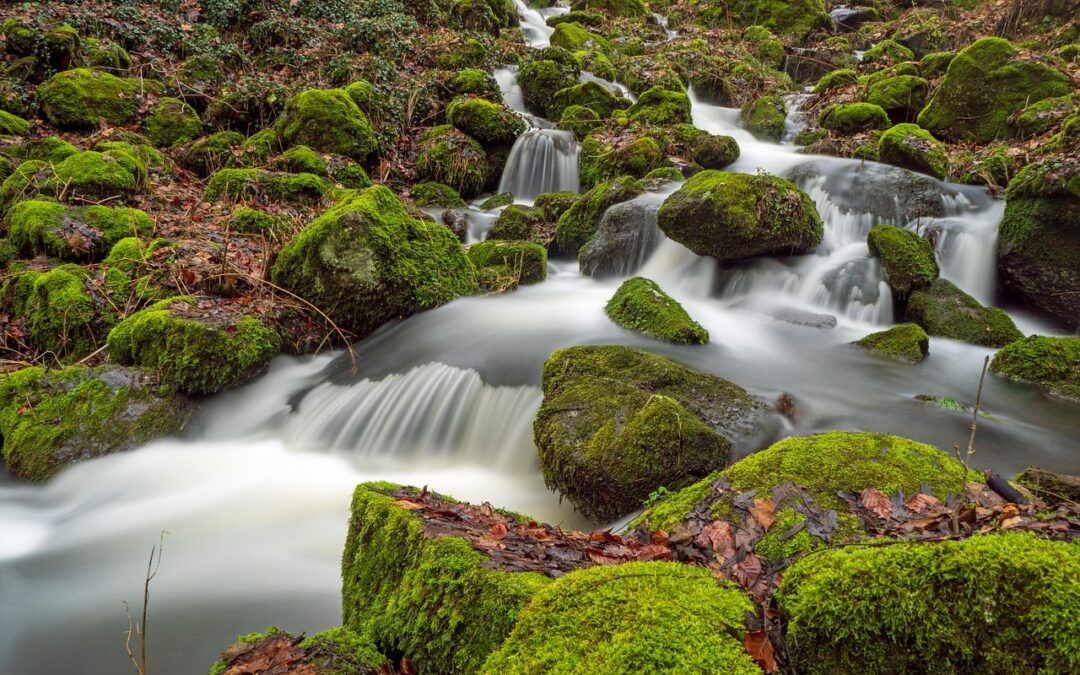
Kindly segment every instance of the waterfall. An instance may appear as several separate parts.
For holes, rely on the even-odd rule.
[[[499,193],[511,192],[517,201],[531,201],[541,194],[547,192],[566,191],[575,192],[579,191],[578,166],[578,145],[571,132],[553,129],[531,129],[522,134],[515,143],[510,154],[499,185]]]
[[[531,7],[523,0],[513,0],[519,16],[521,29],[527,42],[531,47],[538,48],[549,46],[554,29],[548,26],[546,22],[547,17],[568,13],[569,7],[554,6],[538,10]]]

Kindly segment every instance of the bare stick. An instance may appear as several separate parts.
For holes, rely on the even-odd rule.
[[[152,548],[148,562],[147,569],[144,579],[144,592],[141,618],[139,624],[135,625],[129,608],[126,602],[124,604],[127,611],[129,627],[125,635],[125,649],[130,660],[140,675],[147,675],[148,670],[146,653],[148,616],[149,592],[150,583],[156,576],[160,567],[163,550],[164,536],[167,532],[161,530],[159,544]],[[136,658],[131,648],[131,637],[133,633],[139,638],[139,659]]]
[[[962,460],[964,469],[961,490],[961,501],[953,512],[952,524],[954,533],[959,534],[959,511],[962,504],[962,496],[966,493],[970,468],[970,461],[975,452],[975,439],[977,428],[977,421],[980,410],[982,393],[984,388],[985,377],[991,357],[987,354],[982,368],[978,387],[976,401],[973,407],[971,429],[966,454]],[[960,460],[959,448],[954,445],[954,452]]]

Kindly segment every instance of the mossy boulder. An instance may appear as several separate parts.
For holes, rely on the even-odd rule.
[[[92,129],[97,127],[101,119],[113,124],[124,124],[135,120],[139,105],[139,96],[143,86],[139,80],[116,77],[108,73],[81,68],[57,73],[37,89],[37,102],[48,121],[58,127],[66,129]]]
[[[891,120],[897,123],[914,121],[918,113],[924,107],[929,89],[929,83],[923,78],[912,75],[900,75],[882,79],[869,87],[863,97],[864,102],[879,106],[886,112]]]
[[[650,88],[642,94],[627,111],[628,116],[631,121],[656,125],[669,125],[691,123],[691,109],[689,97],[684,91],[675,91],[658,85]]]
[[[449,18],[452,25],[471,31],[484,32],[497,36],[501,34],[501,29],[515,27],[517,19],[513,4],[507,0],[456,0],[449,4]]]
[[[604,119],[610,117],[615,110],[629,108],[632,104],[626,99],[619,96],[606,87],[594,81],[590,80],[558,91],[553,96],[552,103],[548,108],[549,114],[554,118],[562,118],[567,110],[575,106],[586,108],[595,113],[595,119]]]
[[[433,181],[424,181],[413,186],[410,190],[410,195],[417,206],[424,207],[451,208],[465,208],[467,205],[458,192],[449,186]]]
[[[275,126],[284,146],[305,145],[314,149],[363,161],[377,148],[378,144],[374,131],[367,117],[347,92],[341,89],[304,91],[290,99]]]
[[[878,105],[871,103],[852,103],[848,104],[836,104],[829,107],[821,116],[819,122],[823,128],[849,134],[878,129],[887,129],[891,124],[889,117],[885,110]]]
[[[907,542],[889,546],[848,548],[824,552],[796,563],[787,571],[776,597],[787,622],[787,645],[804,670],[810,673],[843,672],[879,673],[916,672],[1076,672],[1080,667],[1080,618],[1074,610],[1080,597],[1080,547],[1065,542],[1047,541],[1029,533],[1002,533],[940,543]],[[972,630],[972,614],[978,612],[978,630]]]
[[[481,672],[490,675],[509,673],[574,672],[613,673],[646,672],[723,673],[733,675],[754,675],[761,672],[742,645],[745,614],[753,609],[747,597],[732,584],[719,582],[705,569],[677,563],[660,562],[634,563],[609,567],[596,567],[574,572],[541,589],[522,611],[513,631],[499,650],[487,660]],[[733,633],[717,627],[729,627]]]
[[[898,325],[884,331],[873,333],[853,343],[879,353],[893,359],[909,363],[918,363],[926,357],[929,351],[929,336],[918,324],[909,323]]]
[[[66,465],[134,447],[181,430],[192,412],[191,403],[159,384],[151,374],[110,365],[96,368],[73,367],[51,371],[38,367],[28,368],[0,377],[0,432],[5,465],[12,474],[25,480],[45,481]]]
[[[499,292],[513,289],[522,284],[536,284],[547,278],[547,251],[545,247],[537,243],[529,241],[506,241],[490,240],[471,245],[468,250],[469,259],[477,269],[480,285],[487,290]]]
[[[1038,336],[1031,336],[1007,344],[996,353],[990,367],[991,372],[1010,379],[1039,385],[1054,395],[1080,401],[1080,338],[1061,338]]]
[[[29,134],[31,129],[30,123],[18,116],[10,113],[6,111],[0,110],[0,137],[5,136],[24,136]]]
[[[912,231],[889,225],[881,225],[872,228],[867,238],[868,247],[871,255],[880,259],[886,274],[886,280],[892,290],[894,297],[903,304],[915,290],[928,287],[940,274],[933,247],[929,241]]]
[[[596,232],[605,211],[612,205],[630,200],[646,190],[643,182],[627,176],[611,181],[600,183],[578,198],[576,202],[559,217],[556,229],[556,240],[560,251],[574,256],[586,245]]]
[[[602,125],[600,118],[594,110],[580,105],[571,105],[564,109],[559,119],[558,128],[573,132],[577,138],[583,138]]]
[[[784,134],[786,126],[786,113],[782,96],[763,96],[743,104],[740,114],[740,118],[744,127],[759,139],[775,142],[779,142]]]
[[[470,98],[457,99],[450,104],[447,110],[447,119],[449,123],[486,147],[509,145],[527,128],[525,121],[500,103],[494,103],[483,98],[474,97]]]
[[[232,166],[235,160],[234,151],[238,150],[243,144],[245,139],[241,134],[235,131],[220,131],[187,143],[174,154],[175,161],[184,168],[195,173],[200,176],[205,177],[220,169]]]
[[[460,71],[448,80],[447,85],[450,90],[459,95],[479,96],[496,103],[502,103],[503,97],[497,82],[491,74],[483,70],[471,68]]]
[[[820,78],[812,91],[816,94],[821,94],[836,88],[856,84],[858,76],[857,71],[853,68],[838,68],[827,73]]]
[[[459,296],[473,293],[478,289],[475,272],[458,239],[444,226],[413,218],[393,193],[382,185],[351,193],[306,227],[282,249],[273,268],[273,281],[316,305],[341,327],[362,338],[388,321],[441,305]]]
[[[944,75],[947,70],[949,65],[956,55],[956,52],[932,52],[922,57],[919,62],[919,69],[921,74],[928,79],[932,80]]]
[[[256,169],[225,168],[217,171],[210,177],[203,195],[204,200],[210,202],[233,202],[255,200],[264,200],[303,203],[316,201],[331,189],[331,184],[323,177],[307,173],[296,174]]]
[[[370,637],[339,627],[327,629],[309,637],[298,636],[271,626],[265,632],[241,635],[210,668],[208,675],[221,675],[249,670],[264,670],[260,665],[280,654],[289,653],[288,672],[316,675],[378,675],[387,663],[387,659],[377,651]]]
[[[623,176],[641,178],[664,163],[665,157],[663,150],[655,138],[639,130],[626,136],[612,137],[599,129],[585,138],[581,145],[579,156],[579,179],[583,189],[589,189],[604,181],[608,181]]]
[[[603,52],[610,52],[613,46],[607,39],[596,33],[590,31],[581,25],[571,22],[562,22],[555,26],[554,32],[550,39],[551,45],[575,52],[583,50],[597,50]]]
[[[882,133],[878,142],[878,159],[883,162],[915,171],[926,173],[938,179],[944,179],[949,169],[949,162],[944,145],[932,136],[930,132],[915,124],[903,123],[894,126]]]
[[[192,139],[200,135],[202,131],[202,122],[197,112],[188,104],[178,99],[166,97],[159,100],[158,104],[154,107],[149,117],[144,120],[142,127],[147,139],[156,146],[163,147],[169,147]]]
[[[121,239],[132,236],[148,236],[153,231],[154,222],[145,212],[135,209],[95,205],[86,207],[68,207],[56,202],[30,200],[17,203],[11,208],[5,220],[11,242],[25,257],[44,255],[69,260],[100,260]]]
[[[1070,328],[1080,327],[1080,159],[1065,157],[1047,159],[1027,165],[1008,185],[1005,212],[1000,226],[997,247],[999,273],[1006,291],[1031,306]]]
[[[678,301],[666,294],[654,281],[641,277],[635,277],[623,283],[609,301],[604,309],[611,320],[627,330],[640,333],[668,342],[679,344],[706,344],[709,339],[708,331],[692,319]]]
[[[542,209],[518,204],[511,204],[500,213],[488,233],[488,239],[498,240],[521,241],[532,240],[537,234],[537,227],[546,220]]]
[[[937,279],[929,287],[915,291],[910,295],[907,306],[906,319],[920,325],[932,336],[949,338],[987,347],[1000,347],[1023,337],[1007,313],[998,308],[986,307],[945,279]]]
[[[211,394],[240,385],[262,371],[279,349],[280,337],[255,316],[236,316],[200,307],[200,300],[187,297],[179,297],[160,301],[131,315],[118,324],[108,335],[107,347],[110,358],[117,363],[148,368],[160,372],[163,382],[186,394]]]
[[[736,262],[755,257],[771,255],[797,255],[811,252],[823,239],[823,226],[812,200],[794,184],[784,179],[768,175],[748,175],[709,170],[698,173],[665,201],[658,214],[658,223],[666,235],[700,255],[709,255],[723,262]]]
[[[915,58],[913,51],[907,47],[894,40],[888,39],[878,42],[863,53],[863,62],[869,63],[890,62],[895,63],[911,61]]]
[[[530,112],[543,116],[548,116],[548,107],[553,105],[555,93],[578,84],[578,68],[571,58],[569,63],[562,60],[546,59],[541,58],[530,61],[521,66],[519,73],[519,81],[525,103]]]
[[[732,26],[747,27],[753,25],[762,25],[777,36],[789,37],[796,42],[802,42],[814,28],[832,28],[832,23],[821,0],[724,0],[720,2],[708,3],[708,8],[701,12],[698,22],[710,26]]]
[[[56,136],[28,139],[7,147],[5,153],[14,159],[23,161],[38,160],[54,164],[58,163],[80,151],[74,145]]]
[[[690,159],[704,169],[722,169],[736,161],[740,154],[740,149],[735,139],[729,136],[702,133],[695,135],[688,145]]]
[[[690,370],[670,360],[624,346],[588,346],[560,350],[547,359],[543,373],[544,400],[534,422],[534,433],[545,483],[571,501],[578,510],[598,521],[610,521],[635,509],[658,487],[680,488],[724,465],[734,444],[741,443],[758,429],[765,406],[733,383]]]
[[[1054,68],[1032,60],[1024,60],[1013,45],[1001,38],[983,38],[959,52],[950,62],[945,76],[928,103],[918,116],[918,124],[933,133],[954,141],[975,141],[981,143],[1011,136],[1008,118],[1032,103],[1046,98],[1067,95],[1071,89],[1068,77]]]
[[[543,212],[544,220],[548,222],[557,222],[563,214],[571,208],[582,196],[573,192],[550,192],[539,195],[534,202],[534,208],[538,209]]]
[[[1027,137],[1036,136],[1051,130],[1060,125],[1070,116],[1080,111],[1080,96],[1075,94],[1043,99],[1030,105],[1009,120],[1018,137]]]
[[[487,155],[482,145],[449,124],[431,128],[420,137],[420,155],[417,160],[417,168],[421,178],[446,184],[457,191],[466,199],[472,198],[480,194],[488,182],[490,169]]]
[[[342,610],[344,627],[362,635],[370,635],[378,649],[389,654],[407,654],[422,672],[455,673],[475,673],[511,632],[521,608],[551,580],[535,572],[509,572],[488,568],[489,558],[461,537],[426,534],[422,518],[390,495],[402,489],[397,485],[365,483],[355,489],[342,564]]]
[[[580,13],[592,11],[598,11],[613,17],[645,17],[648,13],[648,9],[643,0],[575,0],[571,5],[572,9]]]
[[[296,145],[291,147],[274,159],[271,165],[274,169],[290,173],[306,173],[324,177],[328,174],[328,164],[319,153],[304,145]]]

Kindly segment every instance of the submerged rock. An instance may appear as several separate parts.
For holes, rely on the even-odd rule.
[[[635,277],[623,283],[606,305],[606,313],[613,322],[628,330],[645,334],[657,339],[678,344],[706,344],[709,339],[708,333],[701,325],[694,321],[680,304],[664,292],[654,281],[641,277]]]
[[[1030,336],[1007,344],[996,353],[990,367],[991,372],[1012,379],[1038,385],[1055,395],[1080,401],[1080,338],[1059,338],[1039,336]]]

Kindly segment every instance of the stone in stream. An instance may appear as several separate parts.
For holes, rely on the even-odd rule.
[[[881,259],[888,283],[896,300],[901,304],[905,303],[913,292],[930,286],[939,275],[940,270],[935,258],[933,247],[929,241],[912,231],[888,225],[881,225],[871,229],[867,238],[867,242],[870,254]]]
[[[1038,336],[1030,336],[1008,344],[998,351],[990,365],[990,371],[1006,378],[1038,385],[1054,395],[1080,402],[1080,338],[1061,338]]]
[[[678,344],[707,344],[709,337],[708,332],[699,324],[695,322],[678,302],[665,293],[654,281],[641,277],[635,277],[623,283],[606,305],[606,313],[613,322],[628,330],[641,333],[660,340]]]
[[[909,298],[906,311],[906,319],[920,325],[932,336],[949,338],[987,347],[1001,347],[1023,336],[1007,313],[1000,308],[986,307],[946,279],[937,279],[926,288],[915,291]]]
[[[918,324],[902,324],[886,330],[868,335],[854,343],[858,345],[897,360],[909,363],[916,363],[922,361],[928,353],[929,343],[929,336]]]
[[[656,212],[660,205],[658,201],[644,202],[635,199],[613,205],[606,210],[595,233],[578,252],[581,273],[596,278],[624,276],[635,273],[655,250],[661,239],[659,231],[656,226]]]
[[[630,200],[645,191],[645,184],[628,176],[624,176],[614,180],[600,183],[578,198],[570,208],[563,212],[558,221],[556,231],[556,240],[559,250],[567,254],[578,255],[580,251],[594,236],[606,211],[615,204]]]

